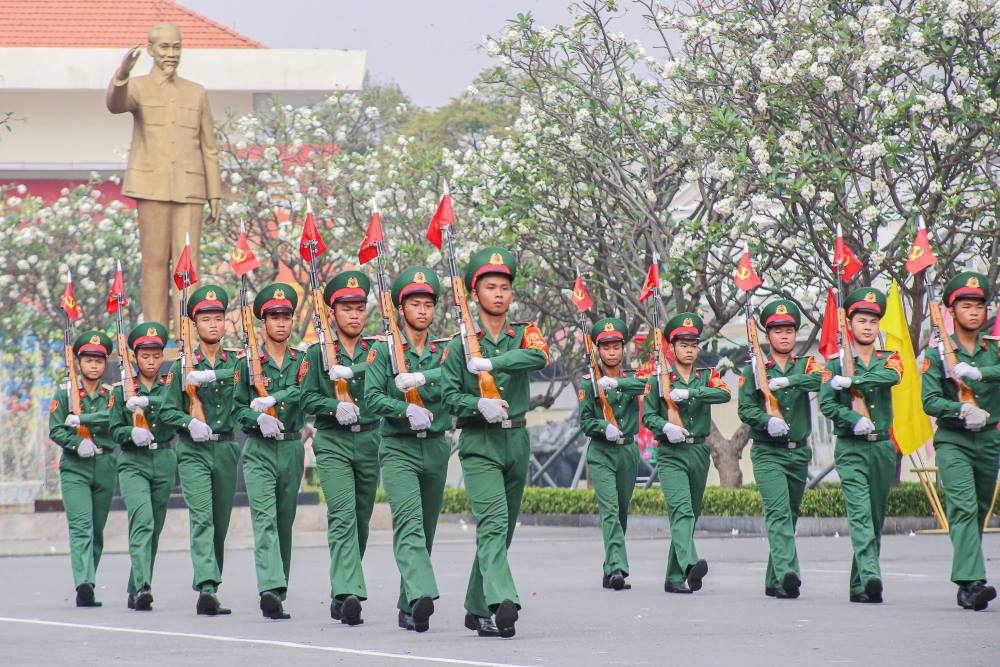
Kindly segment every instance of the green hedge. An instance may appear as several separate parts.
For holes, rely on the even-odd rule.
[[[594,491],[586,489],[527,487],[525,491],[520,512],[528,514],[596,514],[597,508]],[[761,496],[755,486],[750,485],[739,489],[712,487],[706,489],[701,514],[711,516],[763,516]],[[843,494],[839,485],[829,485],[819,488],[806,490],[801,507],[801,517],[845,517]],[[921,486],[917,483],[904,483],[890,489],[887,516],[931,516],[931,510]],[[636,488],[629,512],[635,515],[666,515],[664,500],[659,488]],[[454,514],[471,514],[466,489],[446,488],[442,512]],[[384,500],[384,493],[379,489],[379,500]]]

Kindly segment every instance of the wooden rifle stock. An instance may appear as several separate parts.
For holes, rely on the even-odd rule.
[[[482,353],[471,312],[469,309],[463,279],[454,274],[451,279],[454,299],[460,315],[459,319],[463,344],[469,357],[482,357]],[[481,398],[502,399],[492,374],[484,371],[478,374],[479,391]]]
[[[667,419],[670,423],[683,428],[684,424],[678,405],[670,396],[672,385],[670,377],[670,365],[667,359],[663,337],[662,330],[656,325],[653,336],[654,353],[657,359],[658,379],[661,397],[667,406]]]
[[[244,330],[245,352],[250,373],[250,383],[259,397],[270,396],[263,382],[263,373],[258,344],[254,327],[252,308],[247,299],[243,299],[245,305],[241,309],[241,322]],[[265,410],[266,414],[276,418],[279,416],[273,406]]]
[[[954,382],[957,392],[957,397],[960,402],[971,404],[978,407],[974,392],[964,381],[954,376],[953,369],[956,363],[956,354],[953,342],[946,332],[942,318],[940,304],[933,297],[927,302],[934,335],[937,339],[939,351],[943,368],[947,376]]]
[[[73,351],[73,344],[69,333],[70,329],[67,329],[66,344],[64,348],[65,359],[67,370],[67,393],[68,405],[70,413],[80,417],[82,409],[79,392],[78,378]],[[92,439],[92,435],[89,428],[81,424],[76,429],[76,433],[79,437],[87,439]]]
[[[330,366],[335,365],[337,360],[336,353],[337,346],[334,341],[327,311],[320,288],[316,286],[312,290],[311,294],[315,317],[315,324],[322,348],[321,355],[328,365],[324,370],[328,371]],[[354,402],[347,380],[340,379],[334,382],[334,397],[339,401]]]
[[[768,385],[767,368],[765,358],[760,343],[756,324],[748,311],[747,322],[747,335],[751,350],[751,361],[753,365],[754,375],[757,387],[764,397],[765,411],[768,415],[784,420],[780,405],[776,397]]]
[[[590,335],[586,330],[584,322],[581,321],[581,327],[583,331],[585,346],[591,368],[591,377],[594,390],[601,408],[604,420],[617,428],[619,425],[607,397],[606,391],[596,383],[603,376],[596,352],[596,347]]]
[[[396,367],[393,371],[397,373],[404,373],[408,372],[400,331],[391,304],[391,295],[386,286],[380,285],[379,304],[386,330],[385,332],[391,341],[392,354]],[[417,387],[411,387],[404,392],[404,398],[406,402],[424,408],[424,403]]]
[[[849,334],[845,310],[841,305],[838,309],[838,326],[840,342],[841,360],[841,374],[847,377],[853,377],[856,373],[855,355]],[[870,420],[871,415],[864,397],[861,391],[855,388],[851,388],[851,410]]]

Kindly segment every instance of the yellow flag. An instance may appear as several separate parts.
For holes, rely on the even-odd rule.
[[[898,352],[903,364],[903,374],[902,381],[892,389],[894,421],[892,432],[894,443],[905,456],[917,450],[931,438],[933,433],[930,418],[923,412],[921,400],[921,382],[914,351],[911,341],[901,297],[894,279],[888,297],[885,315],[881,320],[881,328],[885,338],[886,349]]]

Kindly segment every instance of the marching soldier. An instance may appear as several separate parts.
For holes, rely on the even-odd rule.
[[[103,550],[103,532],[116,484],[116,460],[109,427],[109,411],[110,391],[100,384],[113,344],[107,335],[97,330],[85,331],[74,341],[73,350],[80,372],[80,387],[72,387],[79,395],[81,409],[79,415],[70,413],[68,393],[60,388],[50,403],[49,438],[62,448],[59,464],[62,496],[69,528],[70,556],[76,590],[76,607],[99,607],[102,603],[94,599],[96,572]]]
[[[922,396],[925,413],[938,419],[934,437],[936,459],[947,497],[946,508],[953,553],[951,580],[959,586],[957,601],[962,608],[982,611],[996,596],[995,587],[987,585],[982,540],[985,519],[991,507],[1000,451],[1000,434],[997,423],[1000,418],[1000,361],[997,341],[988,339],[978,332],[986,318],[986,304],[990,298],[986,275],[964,271],[951,279],[944,288],[944,301],[954,320],[954,365],[946,375],[938,348],[928,347],[923,364]],[[955,382],[961,382],[968,387],[974,400],[960,398]]]
[[[365,373],[368,359],[373,353],[370,342],[362,339],[370,281],[364,273],[357,271],[343,271],[329,281],[324,290],[324,301],[332,310],[339,339],[334,345],[335,357],[331,359],[328,371],[324,370],[320,345],[311,346],[306,355],[308,368],[302,388],[302,406],[305,412],[315,415],[316,434],[313,443],[318,471],[328,510],[328,542],[331,559],[331,618],[351,626],[362,624],[361,604],[367,597],[362,565],[379,476],[379,417],[369,409],[364,396]],[[338,400],[335,396],[334,384],[340,381],[346,382],[352,400]]]
[[[401,342],[408,372],[393,376],[387,342],[377,342],[371,351],[365,381],[365,398],[371,412],[383,417],[379,455],[384,485],[393,515],[393,549],[401,578],[398,605],[400,627],[418,632],[427,632],[435,601],[439,596],[430,556],[434,536],[443,501],[450,447],[444,433],[451,427],[451,417],[441,401],[440,365],[445,353],[443,341],[430,341],[429,334],[440,289],[438,277],[429,267],[415,266],[404,270],[392,284],[391,299],[402,317]],[[404,401],[404,391],[418,389],[423,406]]]
[[[177,462],[172,443],[177,429],[162,422],[162,406],[168,391],[166,381],[159,373],[168,336],[165,326],[156,322],[143,322],[129,333],[128,344],[135,356],[138,373],[133,382],[132,397],[126,400],[123,386],[114,388],[110,411],[110,426],[115,442],[121,446],[118,469],[121,492],[128,514],[131,570],[127,587],[128,596],[127,607],[139,611],[150,611],[152,607],[151,583],[158,542],[165,520],[170,496],[175,482]],[[135,426],[133,415],[140,410],[144,416],[149,428]]]
[[[765,594],[774,598],[793,599],[799,597],[801,582],[795,540],[795,528],[806,481],[811,452],[807,442],[811,432],[811,409],[808,393],[819,391],[825,368],[810,355],[797,358],[791,356],[801,318],[799,309],[793,302],[779,299],[770,302],[762,309],[760,323],[765,329],[770,351],[766,361],[767,377],[762,379],[776,396],[784,419],[770,416],[765,410],[762,393],[755,388],[752,365],[747,365],[740,378],[738,415],[750,428],[750,437],[753,441],[751,456],[756,481],[763,499],[765,522],[769,545],[769,558],[765,578]]]
[[[304,448],[301,438],[303,419],[300,403],[300,385],[308,368],[304,354],[287,346],[293,327],[293,314],[299,298],[291,285],[275,282],[259,291],[253,303],[254,316],[263,321],[265,333],[260,362],[263,377],[255,378],[265,390],[262,395],[249,381],[249,359],[243,356],[235,372],[235,418],[247,435],[243,455],[244,478],[251,512],[255,546],[254,552],[260,609],[267,619],[290,619],[283,607],[287,590],[292,550],[292,527],[296,513],[298,493],[304,469]]]
[[[854,343],[856,371],[852,377],[843,376],[840,358],[832,358],[826,366],[828,380],[821,387],[820,410],[832,421],[837,438],[835,460],[842,486],[849,523],[853,554],[850,579],[849,600],[858,603],[881,603],[883,588],[879,562],[880,542],[890,487],[896,468],[896,451],[889,434],[893,419],[891,387],[899,383],[902,377],[902,362],[898,354],[874,349],[881,318],[885,314],[886,295],[872,287],[862,287],[849,293],[843,302]],[[852,394],[859,391],[870,416],[866,416],[852,409]]]
[[[546,367],[550,360],[547,343],[537,325],[531,322],[509,323],[507,317],[514,295],[513,286],[517,265],[513,254],[504,249],[489,247],[472,254],[465,275],[465,286],[479,304],[479,339],[483,356],[465,358],[460,335],[449,342],[442,372],[443,396],[460,429],[459,452],[471,506],[477,522],[477,554],[472,566],[465,603],[466,611],[465,626],[483,636],[514,637],[520,602],[507,559],[507,550],[514,532],[528,469],[530,443],[525,417],[530,405],[529,373]],[[501,398],[481,398],[477,375],[482,372],[492,373]]]
[[[668,421],[667,405],[657,390],[657,379],[652,376],[644,402],[643,422],[656,436],[658,442],[657,463],[661,489],[665,500],[669,517],[671,537],[664,590],[669,593],[688,594],[700,590],[708,569],[707,561],[699,558],[694,543],[695,525],[700,512],[707,479],[710,456],[710,448],[706,441],[712,426],[711,405],[729,402],[731,397],[729,387],[714,368],[695,369],[704,321],[695,313],[685,312],[673,316],[666,324],[663,334],[672,351],[675,361],[670,377],[671,385],[670,398],[677,404],[683,427]]]
[[[622,368],[626,343],[629,337],[625,322],[617,318],[605,318],[595,322],[590,331],[590,336],[597,348],[601,366],[597,384],[604,392],[618,426],[604,419],[601,407],[595,399],[595,390],[589,377],[582,379],[579,389],[579,421],[582,432],[590,438],[587,450],[587,460],[596,495],[601,523],[605,557],[603,568],[602,587],[617,590],[632,588],[625,581],[629,574],[625,537],[629,507],[635,485],[639,462],[639,451],[635,440],[639,427],[639,398],[647,384]]]
[[[187,383],[194,386],[205,412],[205,422],[190,415],[190,398],[181,386],[181,360],[174,362],[167,377],[169,390],[164,406],[163,421],[178,428],[178,468],[184,498],[189,510],[191,553],[194,573],[192,586],[199,594],[196,606],[196,614],[212,616],[232,612],[221,605],[216,594],[222,580],[225,541],[235,496],[239,447],[234,436],[233,403],[233,378],[238,356],[221,348],[221,341],[225,333],[225,312],[229,301],[224,287],[207,284],[194,291],[187,304],[200,341],[194,352],[195,365],[185,378]]]

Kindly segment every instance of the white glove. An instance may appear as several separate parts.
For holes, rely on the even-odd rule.
[[[360,415],[360,411],[356,404],[349,401],[340,401],[337,406],[336,417],[339,423],[345,426],[357,423]]]
[[[771,391],[786,388],[790,386],[790,379],[786,377],[782,377],[778,377],[772,378],[768,381],[768,386]]]
[[[198,386],[215,382],[217,378],[215,370],[195,370],[188,373],[186,377],[186,382],[191,385]]]
[[[81,424],[80,416],[75,414],[69,414],[64,421],[64,425],[66,426],[75,428],[80,426]]]
[[[676,443],[683,442],[689,435],[689,431],[682,427],[676,425],[670,422],[666,422],[662,430],[667,437],[668,441],[672,443]]]
[[[212,428],[206,423],[197,419],[192,419],[187,427],[193,441],[198,442],[204,442],[209,440],[212,434]]]
[[[977,381],[981,381],[983,377],[982,372],[977,368],[965,362],[958,362],[951,368],[953,377],[966,380]]]
[[[404,392],[409,389],[421,387],[426,384],[426,376],[422,373],[399,373],[395,378],[395,385],[400,392]]]
[[[80,457],[87,458],[93,457],[98,452],[98,448],[91,439],[83,439],[77,449],[77,453]]]
[[[617,378],[610,377],[605,375],[599,378],[596,383],[599,388],[605,391],[618,388],[619,383]]]
[[[675,402],[681,402],[685,401],[689,398],[690,394],[689,390],[680,388],[673,388],[669,393],[669,397]]]
[[[256,420],[262,435],[266,438],[272,438],[281,433],[284,427],[281,421],[265,412],[261,412],[258,416]]]
[[[850,388],[852,384],[852,378],[850,377],[839,375],[834,375],[829,382],[830,386],[835,390],[841,390]]]
[[[131,412],[136,412],[137,410],[144,409],[150,404],[147,396],[133,396],[126,401],[126,408]]]
[[[433,413],[425,408],[411,403],[407,407],[406,414],[409,422],[410,428],[416,431],[424,431],[431,427],[433,420]]]
[[[253,399],[250,404],[252,410],[263,413],[269,408],[276,404],[276,399],[272,396],[260,396]]]
[[[480,398],[477,403],[477,407],[480,412],[488,423],[498,423],[508,417],[506,410],[509,407],[507,402],[501,399]]]
[[[853,431],[855,435],[862,436],[870,434],[875,431],[875,425],[868,417],[861,417],[857,423],[853,427]]]
[[[970,430],[979,430],[985,425],[989,417],[989,412],[969,403],[963,403],[960,412],[960,417],[964,420],[966,428]]]
[[[488,372],[493,370],[493,363],[490,359],[481,357],[470,357],[467,363],[467,368],[469,372],[476,374],[483,372]]]
[[[605,438],[610,441],[618,441],[622,437],[622,433],[619,428],[612,424],[608,424],[605,430]]]
[[[787,435],[789,432],[789,426],[784,420],[776,417],[770,417],[767,426],[767,432],[773,437],[779,437]]]
[[[328,374],[331,381],[335,382],[341,380],[348,380],[354,378],[354,372],[350,367],[339,365],[332,365],[329,370]]]
[[[145,447],[151,444],[154,440],[153,434],[147,429],[139,427],[133,427],[131,431],[131,438],[134,444],[139,447]]]

